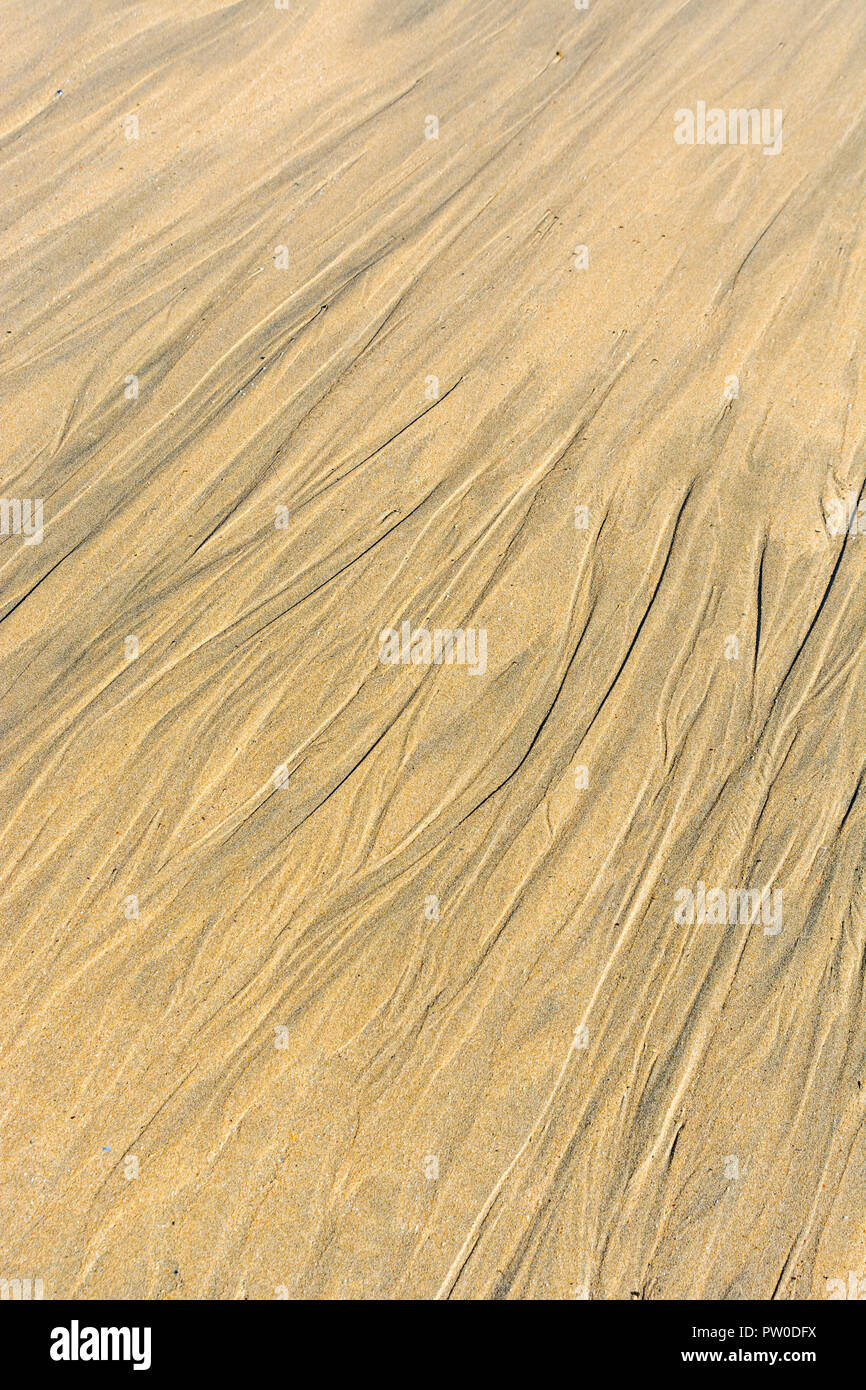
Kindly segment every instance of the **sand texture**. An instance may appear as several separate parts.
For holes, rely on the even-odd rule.
[[[836,1279],[866,1278],[866,922],[863,873],[866,749],[866,416],[866,4],[851,0],[454,0],[48,1],[1,8],[0,429],[4,533],[0,538],[0,761],[2,765],[0,1279],[43,1279],[45,1298],[824,1299]],[[698,140],[699,107],[783,113],[782,139]],[[681,110],[695,112],[694,141],[676,138]]]

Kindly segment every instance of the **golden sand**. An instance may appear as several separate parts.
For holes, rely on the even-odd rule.
[[[41,1279],[49,1298],[814,1298],[866,1267],[864,949],[866,539],[863,336],[866,293],[866,7],[854,0],[473,0],[47,2],[2,12],[6,80],[0,92],[3,530],[0,540],[0,753],[2,757],[0,1277]]]

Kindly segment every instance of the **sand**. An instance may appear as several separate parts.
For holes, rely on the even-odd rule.
[[[3,522],[0,544],[0,755],[2,759],[0,1277],[41,1279],[45,1297],[184,1299],[822,1299],[866,1274],[864,948],[866,522],[863,339],[866,292],[866,8],[856,0],[485,0],[161,1],[46,0],[37,14],[6,5],[0,22],[7,77],[0,92]]]

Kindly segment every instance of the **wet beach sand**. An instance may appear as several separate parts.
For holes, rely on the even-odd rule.
[[[822,1299],[866,1266],[864,945],[866,522],[863,340],[866,297],[866,10],[860,0],[490,0],[158,1],[46,0],[38,12],[2,5],[0,308],[0,763],[4,776],[0,838],[0,1277],[42,1279],[46,1299]]]

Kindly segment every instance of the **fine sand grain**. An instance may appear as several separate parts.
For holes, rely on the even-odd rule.
[[[859,0],[551,0],[238,0],[44,0],[38,8],[2,3],[0,313],[0,758],[2,762],[0,1279],[42,1279],[45,1298],[827,1298],[835,1280],[866,1279],[864,945],[866,522],[863,338],[866,295],[866,6]]]

